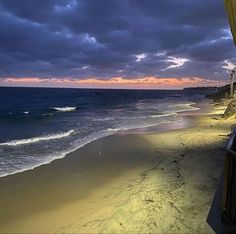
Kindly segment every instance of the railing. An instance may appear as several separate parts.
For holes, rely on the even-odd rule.
[[[224,170],[224,189],[223,193],[222,214],[222,220],[224,223],[231,224],[236,224],[236,129],[235,127],[233,131],[229,140],[226,146],[226,152]]]

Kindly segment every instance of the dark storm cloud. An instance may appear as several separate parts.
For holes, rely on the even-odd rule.
[[[224,60],[230,60],[234,58],[233,44],[228,32],[228,24],[224,10],[223,1],[209,0],[178,0],[174,1],[168,0],[129,0],[125,1],[115,0],[42,0],[38,1],[32,0],[19,1],[15,0],[0,0],[0,77],[7,77],[63,77],[82,78],[94,76],[106,79],[116,76],[123,76],[131,79],[142,76],[174,77],[199,76],[207,78],[221,79],[227,73],[222,67]],[[187,62],[178,67],[167,69],[176,62],[170,61],[170,57],[179,58],[185,58]],[[143,58],[137,59],[139,54],[143,54]]]

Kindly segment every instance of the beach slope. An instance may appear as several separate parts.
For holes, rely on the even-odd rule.
[[[26,172],[0,178],[0,233],[118,233],[122,232],[151,233],[213,233],[205,221],[223,168],[224,154],[223,148],[230,132],[232,121],[214,118],[219,115],[220,111],[196,117],[196,126],[187,128],[156,133],[128,134],[118,134],[95,141],[61,159]]]

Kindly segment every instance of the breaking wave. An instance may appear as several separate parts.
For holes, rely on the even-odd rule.
[[[71,130],[63,133],[60,133],[48,135],[37,137],[25,139],[15,140],[10,141],[2,143],[0,143],[0,146],[15,146],[27,144],[36,143],[42,141],[44,141],[58,139],[70,136],[74,131],[75,130]]]
[[[76,107],[52,107],[51,109],[62,112],[66,112],[75,111],[76,109]]]

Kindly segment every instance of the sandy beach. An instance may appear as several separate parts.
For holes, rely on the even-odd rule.
[[[167,132],[155,130],[143,132],[122,132],[93,142],[68,155],[64,158],[28,171],[0,178],[0,233],[135,233],[213,233],[206,220],[219,179],[223,169],[224,153],[223,149],[234,120],[217,119],[225,107],[219,106],[208,113],[205,111],[193,117],[186,112],[186,119],[192,118],[194,124],[182,126],[177,129],[171,129]]]

